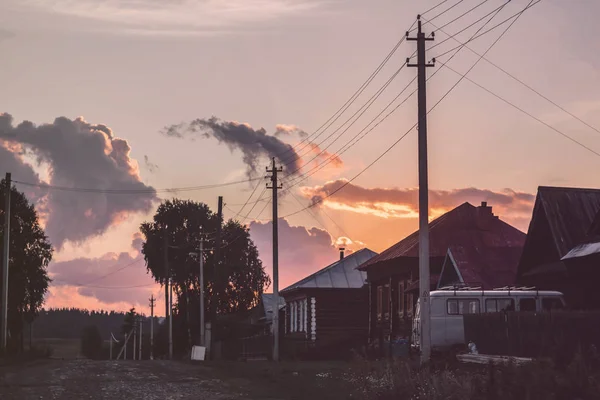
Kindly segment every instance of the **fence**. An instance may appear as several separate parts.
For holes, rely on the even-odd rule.
[[[474,341],[480,353],[485,354],[518,356],[523,357],[560,357],[570,359],[576,352],[588,353],[600,347],[600,312],[576,312],[563,311],[543,313],[523,312],[489,313],[464,315],[464,329],[466,342]]]
[[[270,359],[272,355],[273,337],[267,334],[262,334],[249,337],[230,339],[222,341],[220,345],[222,358],[230,360],[243,360],[261,358],[265,358]]]

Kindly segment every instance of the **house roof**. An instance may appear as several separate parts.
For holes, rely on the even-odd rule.
[[[448,248],[453,245],[461,245],[479,247],[523,247],[526,235],[522,232],[494,216],[490,207],[485,203],[478,207],[466,202],[429,223],[430,257],[445,257]],[[389,261],[404,257],[418,258],[419,232],[415,232],[360,266],[360,270],[366,270],[377,265],[381,265]]]
[[[575,246],[583,242],[587,241],[592,225],[600,210],[600,190],[596,189],[549,187],[538,187],[538,192],[530,229],[533,225],[536,212],[544,213],[548,221],[553,238],[560,257],[564,256]]]
[[[439,287],[443,286],[447,284],[460,283],[470,286],[477,286],[487,289],[514,285],[516,281],[517,268],[523,247],[519,246],[492,247],[484,246],[482,247],[470,245],[454,245],[449,247],[448,252],[439,281]],[[458,281],[451,282],[455,272],[458,277]]]
[[[378,254],[369,249],[364,248],[345,257],[293,284],[282,290],[282,293],[295,289],[302,288],[343,288],[347,289],[354,288],[360,288],[366,283],[366,274],[356,268]]]
[[[264,310],[267,321],[272,319],[274,302],[274,293],[263,293],[261,296],[261,303]],[[279,310],[285,307],[285,300],[283,297],[279,297]]]

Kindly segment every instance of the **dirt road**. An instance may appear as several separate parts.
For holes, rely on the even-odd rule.
[[[115,400],[126,399],[164,400],[169,399],[193,399],[198,400],[247,399],[242,390],[213,377],[205,367],[176,362],[160,361],[118,361],[64,360],[47,360],[25,365],[0,368],[0,400],[60,399],[71,400],[90,399],[94,400],[107,399]]]

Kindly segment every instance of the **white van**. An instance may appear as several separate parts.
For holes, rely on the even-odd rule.
[[[515,311],[545,311],[563,309],[565,305],[562,293],[555,291],[538,291],[533,288],[502,288],[491,290],[483,290],[476,288],[461,287],[463,288],[443,288],[430,292],[431,344],[431,348],[444,348],[465,344],[463,318],[463,314],[474,314],[488,312]],[[419,347],[420,343],[420,302],[417,301],[412,330],[412,341],[414,346]]]

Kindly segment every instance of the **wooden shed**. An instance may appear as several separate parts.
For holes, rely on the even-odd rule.
[[[356,268],[377,254],[369,249],[364,248],[345,257],[341,254],[341,259],[280,291],[286,302],[285,313],[285,338],[289,348],[290,346],[304,350],[317,348],[324,357],[336,357],[354,347],[366,344],[368,328],[368,291],[365,285],[367,274]]]
[[[518,268],[518,280],[519,284],[535,287],[542,290],[555,290],[563,292],[567,306],[576,309],[600,309],[600,298],[597,287],[600,279],[600,189],[552,187],[539,187],[525,244]]]

